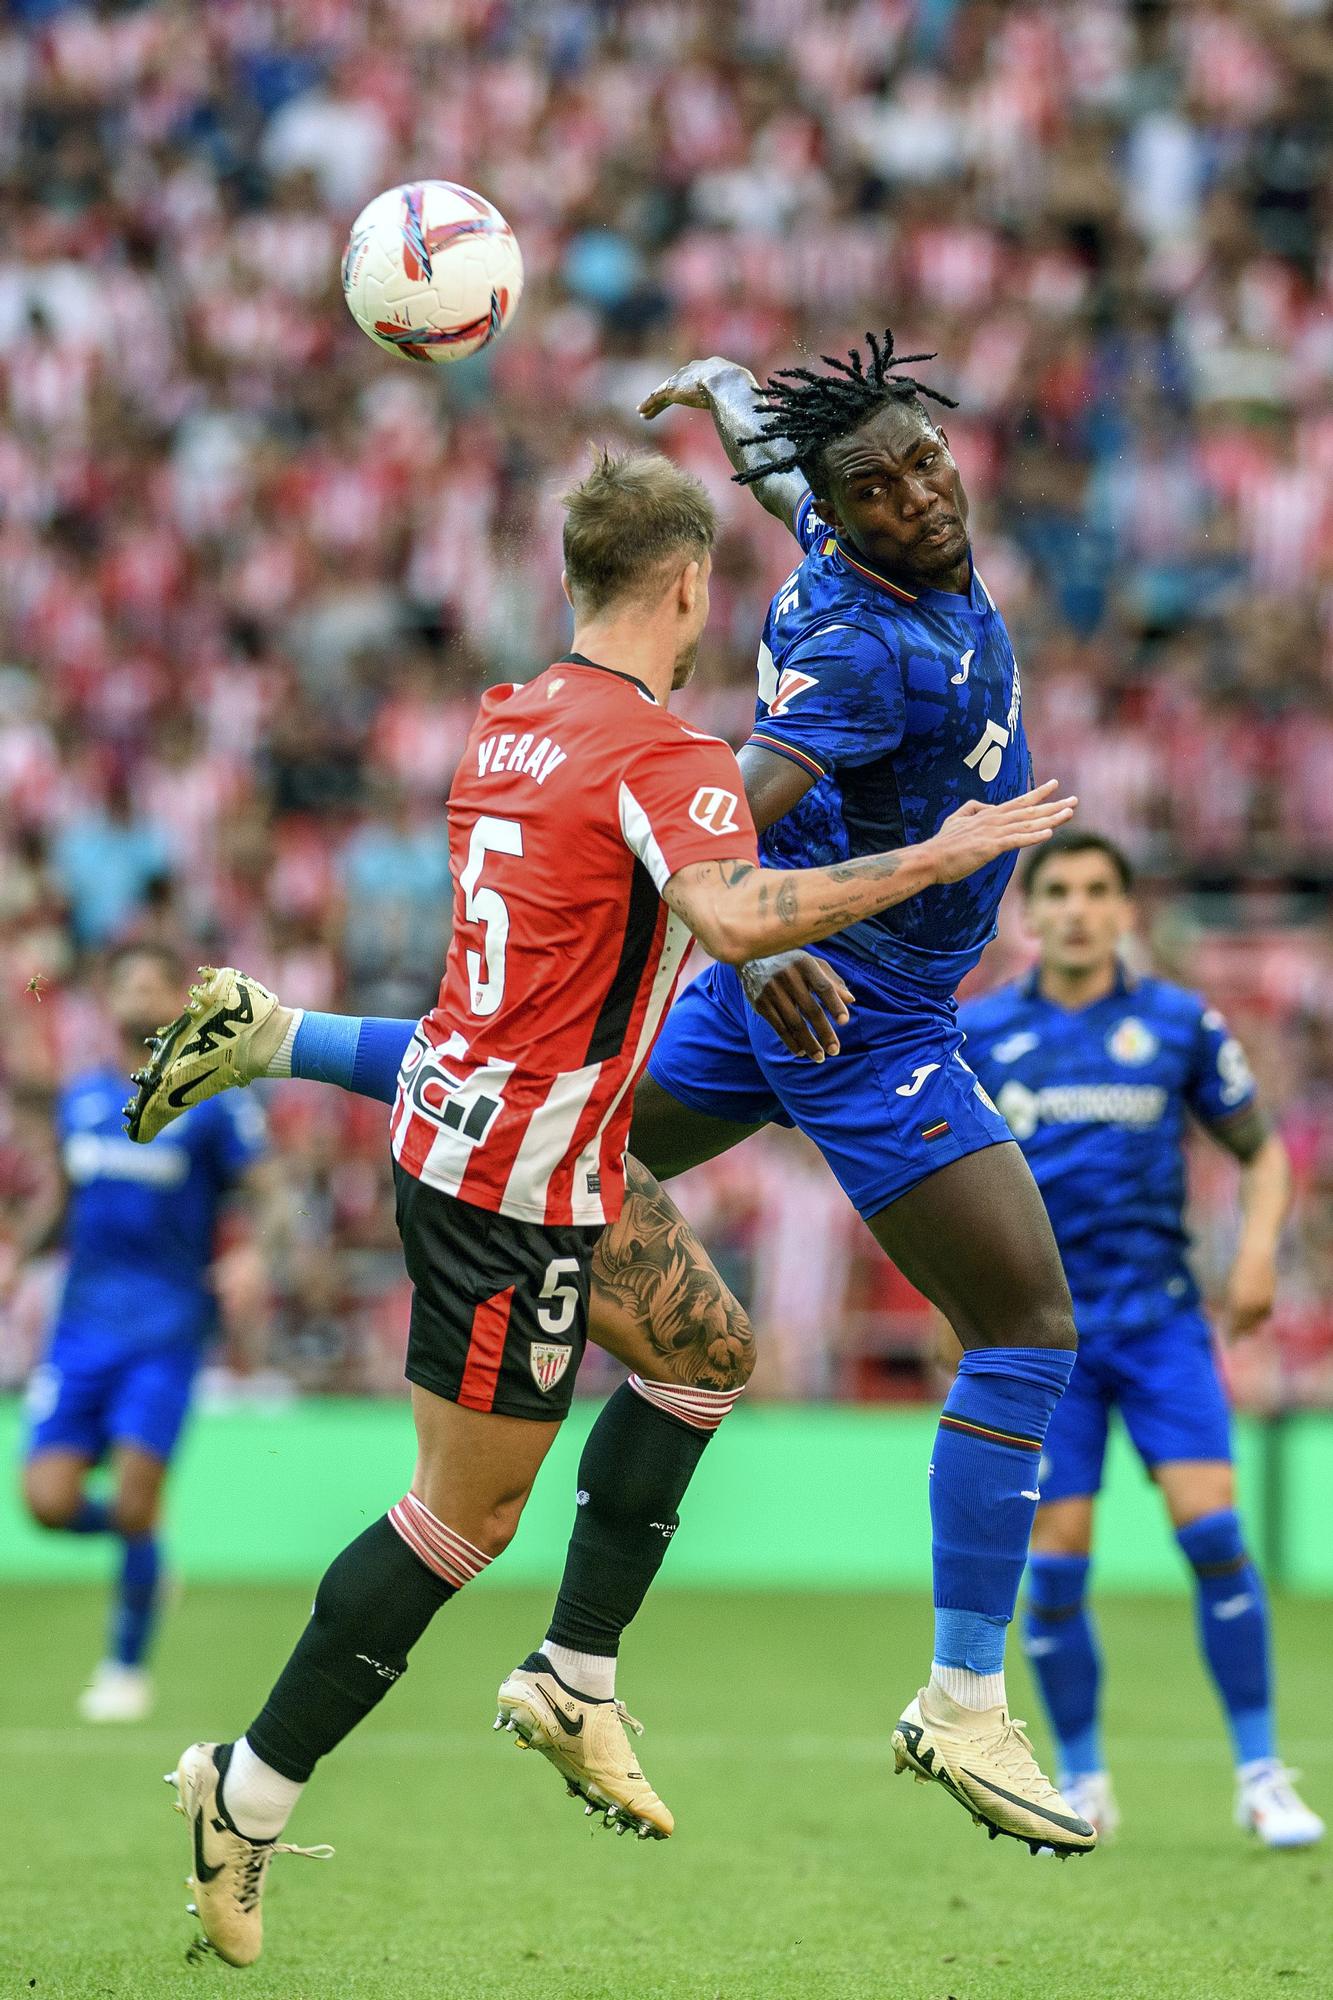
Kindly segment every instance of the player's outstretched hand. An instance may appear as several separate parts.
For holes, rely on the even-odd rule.
[[[841,1050],[835,1026],[846,1022],[856,997],[837,972],[824,961],[803,949],[752,960],[741,967],[741,979],[748,1003],[773,1028],[791,1054],[819,1063]]]
[[[720,356],[714,356],[707,359],[694,360],[684,365],[639,404],[639,414],[649,421],[671,406],[704,409],[712,408],[711,387],[722,375],[745,375],[753,386],[755,378],[739,364]]]
[[[972,800],[950,815],[928,843],[936,868],[935,881],[941,883],[959,881],[1007,852],[1043,843],[1072,817],[1078,802],[1075,796],[1055,798],[1059,780],[1053,779],[1012,800],[994,805]]]

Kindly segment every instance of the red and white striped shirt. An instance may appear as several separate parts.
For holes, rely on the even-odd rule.
[[[632,1095],[677,986],[690,932],[660,899],[669,877],[697,861],[742,858],[757,862],[757,840],[735,757],[725,743],[694,731],[662,707],[639,681],[579,658],[559,661],[528,684],[492,690],[484,697],[449,795],[449,832],[456,897],[454,930],[438,1004],[421,1022],[401,1069],[391,1126],[393,1156],[410,1174],[469,1203],[536,1223],[594,1225],[614,1220],[621,1210]]]

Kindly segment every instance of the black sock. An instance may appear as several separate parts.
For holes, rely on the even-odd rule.
[[[456,1593],[455,1588],[421,1562],[384,1516],[338,1555],[320,1582],[310,1621],[260,1714],[245,1733],[258,1757],[294,1783],[308,1780],[317,1760],[333,1749],[373,1709],[407,1668],[407,1655],[442,1604]]]
[[[660,1567],[678,1523],[678,1508],[710,1435],[660,1411],[624,1383],[609,1400],[588,1437],[578,1471],[579,1502],[562,1582],[548,1634],[558,1644],[582,1652],[615,1656],[623,1630],[635,1616]]]

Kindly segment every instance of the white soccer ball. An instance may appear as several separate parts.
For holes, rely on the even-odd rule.
[[[347,305],[358,325],[378,346],[420,362],[449,363],[474,354],[501,333],[517,305],[523,286],[523,261],[513,230],[490,201],[466,188],[444,180],[428,180],[393,188],[371,200],[353,223],[343,260],[342,281]]]

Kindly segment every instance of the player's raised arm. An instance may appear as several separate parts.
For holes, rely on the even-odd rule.
[[[971,800],[948,818],[933,837],[913,846],[807,870],[765,870],[746,860],[706,861],[683,867],[664,886],[666,900],[714,957],[734,965],[779,949],[812,943],[910,898],[931,886],[963,879],[1007,852],[1041,843],[1070,818],[1078,801],[1072,797],[1056,798],[1057,781],[1051,780],[1014,800],[994,806]]]
[[[762,393],[755,377],[744,366],[719,356],[687,362],[643,401],[639,414],[650,420],[673,406],[708,410],[723,446],[736,472],[747,474],[747,483],[764,508],[794,531],[798,509],[810,489],[799,472],[788,470],[764,474],[763,467],[790,460],[790,448],[780,440],[756,437],[763,413],[758,399]]]

